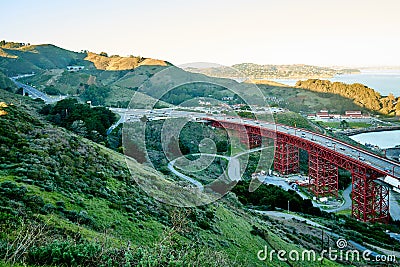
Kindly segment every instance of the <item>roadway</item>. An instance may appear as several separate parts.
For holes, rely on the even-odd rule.
[[[224,158],[224,159],[228,160],[227,175],[231,181],[241,181],[241,171],[240,162],[238,158],[243,155],[266,149],[269,147],[264,147],[262,148],[257,148],[242,152],[231,157],[222,155],[214,154],[201,153],[189,154],[195,156],[204,156]],[[168,169],[173,173],[179,177],[193,184],[201,190],[203,190],[203,185],[198,181],[181,173],[175,169],[175,165],[177,158],[168,163]]]
[[[181,178],[191,183],[197,187],[200,191],[203,191],[204,188],[202,184],[198,181],[188,176],[181,173],[174,168],[174,165],[176,161],[176,159],[168,163],[168,168],[172,173]]]
[[[66,97],[60,96],[50,97],[46,94],[40,91],[33,87],[20,82],[16,81],[17,78],[22,78],[20,77],[13,77],[11,78],[10,78],[16,85],[19,88],[23,88],[25,93],[27,93],[31,98],[36,99],[38,98],[43,100],[47,104],[56,102],[65,98]]]
[[[343,192],[343,197],[344,201],[343,205],[337,208],[325,210],[327,212],[337,212],[343,210],[350,210],[352,206],[351,193],[352,189],[352,185],[349,185]]]

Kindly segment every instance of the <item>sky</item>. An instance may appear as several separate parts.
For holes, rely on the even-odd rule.
[[[79,1],[75,0],[34,0],[0,0],[1,23],[0,30],[0,40],[24,42],[34,44],[50,43],[74,51],[87,50],[98,53],[104,51],[111,55],[137,55],[166,60],[176,65],[194,62],[211,62],[226,65],[247,62],[262,64],[308,64],[330,66],[400,66],[400,0],[236,0],[204,0],[200,1],[188,0],[116,0],[112,1],[94,0]]]

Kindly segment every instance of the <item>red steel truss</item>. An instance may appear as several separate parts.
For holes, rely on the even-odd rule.
[[[352,177],[352,216],[364,222],[388,222],[390,217],[389,210],[389,191],[387,187],[377,181],[376,179],[386,175],[369,165],[356,159],[345,156],[333,150],[295,135],[279,132],[272,129],[223,120],[218,120],[211,118],[206,119],[211,122],[213,126],[238,131],[241,142],[248,144],[249,148],[260,146],[263,137],[272,138],[275,142],[274,169],[282,174],[286,174],[298,172],[299,160],[299,149],[307,150],[309,157],[309,174],[311,182],[311,189],[316,196],[337,195],[338,191],[338,167],[351,171]]]
[[[237,131],[240,142],[244,144],[249,148],[251,149],[256,147],[260,147],[262,144],[262,137],[261,132],[259,127],[251,127],[235,124],[229,124],[228,123],[229,127],[225,127],[226,123],[222,123],[217,121],[213,121],[212,124],[213,127],[225,128],[230,129]]]
[[[338,193],[338,167],[334,164],[326,160],[318,155],[314,155],[310,154],[309,157],[309,168],[310,188],[314,195],[318,197],[322,196],[333,195],[337,197]]]
[[[299,172],[299,148],[281,141],[278,139],[275,146],[274,165],[274,170],[279,172],[280,173],[285,175]]]
[[[355,167],[352,171],[352,215],[359,220],[366,222],[383,222],[387,223],[389,219],[389,191],[387,187],[374,181],[379,176],[377,173],[363,167]]]
[[[238,132],[239,134],[240,142],[244,144],[249,148],[251,149],[256,147],[260,147],[262,144],[262,135],[250,133],[246,131],[240,131]]]

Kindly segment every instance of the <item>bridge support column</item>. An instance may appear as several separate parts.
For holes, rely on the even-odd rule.
[[[377,173],[372,173],[362,167],[355,167],[352,171],[352,216],[359,220],[366,222],[381,222],[388,223],[390,215],[389,212],[389,189],[385,185],[374,182],[378,177]]]
[[[313,155],[309,154],[309,174],[310,180],[311,190],[314,194],[317,197],[329,195],[333,195],[338,196],[338,167],[334,164],[324,159],[318,155]]]
[[[260,147],[262,144],[262,138],[260,128],[254,127],[246,127],[239,125],[235,124],[231,124],[230,126],[229,124],[229,129],[235,130],[238,134],[239,139],[241,143],[245,144],[247,147],[251,149],[256,147]],[[214,127],[219,128],[226,128],[224,127],[228,124],[221,123],[217,121],[213,121],[211,125]]]
[[[256,147],[260,147],[262,143],[262,139],[261,135],[254,134],[243,131],[240,131],[239,134],[240,142],[244,144],[246,144],[247,147],[251,149]]]
[[[260,147],[262,144],[262,137],[259,128],[245,127],[243,128],[239,128],[238,131],[240,142],[244,144],[249,148],[251,149],[256,147]]]
[[[299,149],[296,147],[279,140],[276,141],[274,160],[274,170],[284,175],[295,173],[299,173]]]

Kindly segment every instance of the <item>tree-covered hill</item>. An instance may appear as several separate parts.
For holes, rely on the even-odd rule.
[[[347,84],[339,82],[331,82],[327,80],[310,79],[305,81],[299,81],[296,83],[296,87],[318,92],[330,93],[339,95],[352,100],[359,106],[382,114],[389,115],[400,115],[400,98],[396,98],[391,94],[388,96],[382,96],[374,90],[364,85],[358,83],[352,84]]]

